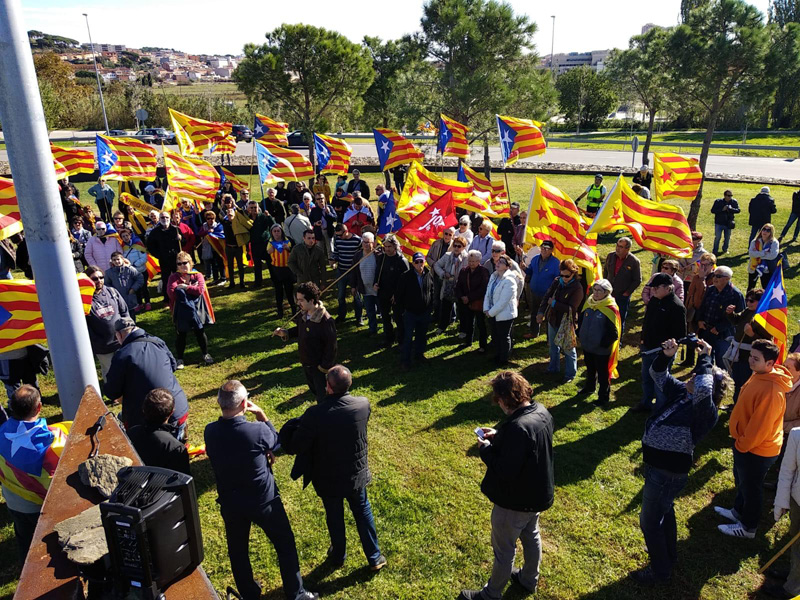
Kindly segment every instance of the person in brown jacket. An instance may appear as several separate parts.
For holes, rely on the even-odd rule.
[[[326,397],[326,375],[329,369],[336,364],[337,334],[334,320],[327,311],[320,300],[320,289],[312,282],[303,282],[296,287],[296,300],[301,312],[297,320],[299,324],[290,330],[276,328],[273,333],[285,341],[290,337],[297,337],[299,358],[311,392],[315,395],[318,403]]]
[[[579,269],[572,259],[561,260],[560,266],[560,276],[556,278],[547,291],[538,310],[537,322],[541,323],[547,320],[549,351],[550,358],[547,373],[556,374],[560,373],[560,353],[565,354],[565,363],[564,382],[571,381],[575,377],[577,369],[577,351],[574,345],[570,348],[558,346],[555,342],[556,334],[564,317],[573,319],[573,327],[577,328],[578,317],[584,298],[584,290],[582,282],[577,276]]]
[[[685,304],[687,315],[687,332],[694,333],[698,331],[696,314],[702,304],[703,297],[706,289],[713,281],[713,274],[716,267],[716,257],[714,254],[705,252],[700,258],[698,262],[698,270],[693,276],[690,283],[685,289]],[[687,346],[686,356],[684,360],[681,364],[685,366],[694,366],[696,355],[693,345],[690,349]]]
[[[483,302],[490,276],[488,270],[481,265],[482,253],[478,250],[470,250],[468,254],[467,267],[461,270],[454,290],[457,301],[457,310],[461,327],[461,331],[458,336],[465,345],[471,345],[473,341],[474,328],[476,320],[479,334],[479,352],[485,352],[487,345],[487,333],[485,316],[483,310]]]
[[[630,303],[631,296],[642,282],[641,267],[639,259],[631,254],[632,242],[630,238],[622,237],[617,242],[615,252],[609,254],[605,260],[604,274],[607,280],[611,282],[613,289],[612,294],[618,306],[620,312],[622,331],[624,331],[626,318]]]

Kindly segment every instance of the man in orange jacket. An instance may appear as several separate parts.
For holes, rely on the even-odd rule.
[[[749,361],[753,374],[743,386],[730,418],[729,427],[733,440],[734,474],[737,492],[733,509],[714,506],[716,512],[733,523],[717,526],[722,533],[730,536],[750,539],[754,538],[762,506],[763,496],[763,484],[766,473],[779,456],[783,438],[783,417],[785,410],[785,393],[791,389],[793,383],[791,374],[785,366],[775,364],[779,355],[779,347],[771,341],[759,339],[753,341]]]

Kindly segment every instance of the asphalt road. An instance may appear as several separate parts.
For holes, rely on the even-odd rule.
[[[709,173],[731,176],[742,175],[753,177],[777,178],[800,181],[800,159],[757,157],[742,157],[723,155],[709,155],[707,169]],[[594,150],[559,148],[552,148],[544,155],[527,159],[519,162],[546,163],[560,163],[580,165],[595,165],[607,168],[631,166],[632,153],[610,150]],[[371,143],[352,144],[354,156],[377,158],[375,146]],[[253,152],[252,144],[241,142],[237,145],[236,156],[246,156]],[[490,156],[491,160],[500,160],[500,147],[490,147]],[[478,161],[482,160],[482,148],[472,154],[472,160]],[[0,149],[0,161],[7,161],[7,152]],[[637,154],[635,165],[640,165],[640,158]],[[94,152],[94,145],[85,147]],[[166,147],[177,151],[177,146]],[[428,151],[432,151],[432,146],[425,146]],[[650,164],[654,163],[651,157]]]

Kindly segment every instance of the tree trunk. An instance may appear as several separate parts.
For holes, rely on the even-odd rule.
[[[642,164],[648,164],[649,160],[648,158],[653,134],[656,111],[650,109],[648,128],[646,139],[644,145],[642,152]]]
[[[315,152],[315,146],[313,142],[313,135],[314,133],[311,128],[310,123],[311,122],[307,122],[305,129],[307,137],[309,158],[313,169],[316,174],[317,170]]]
[[[486,136],[483,141],[484,145],[484,173],[487,178],[490,178],[491,172],[490,158],[489,151],[488,136]]]
[[[693,231],[696,227],[696,223],[700,210],[706,170],[706,165],[710,148],[719,114],[719,109],[715,107],[709,112],[707,126],[699,161],[699,166],[703,174],[703,180],[698,191],[696,198],[692,201],[688,217],[688,222]]]

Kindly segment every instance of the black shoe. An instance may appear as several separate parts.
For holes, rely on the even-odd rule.
[[[593,394],[595,390],[595,386],[589,386],[583,385],[577,393],[579,395],[589,395]]]
[[[512,582],[520,587],[524,590],[529,594],[535,593],[536,589],[535,587],[532,589],[528,587],[521,583],[520,578],[521,569],[514,567],[511,573],[511,578]]]
[[[462,590],[457,600],[485,600],[485,596],[482,594],[482,590]]]
[[[333,557],[331,553],[333,548],[329,547],[326,554],[325,564],[330,567],[334,569],[338,569],[343,567],[346,559],[346,555],[341,557]]]
[[[603,406],[609,404],[610,400],[610,397],[606,397],[604,398],[599,398],[591,403],[595,405],[598,406]]]
[[[380,570],[386,566],[388,562],[385,556],[381,554],[378,558],[374,563],[369,565],[370,571],[376,572]]]
[[[782,584],[769,582],[764,584],[759,591],[764,594],[770,597],[779,599],[790,600],[796,596],[787,592],[786,592]]]
[[[635,582],[643,586],[652,587],[660,585],[664,585],[669,582],[669,578],[665,578],[659,577],[655,574],[650,566],[649,566],[633,572],[629,574],[629,578]]]

